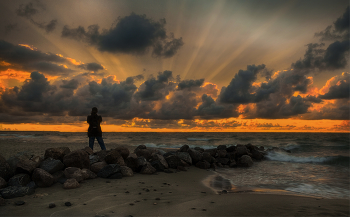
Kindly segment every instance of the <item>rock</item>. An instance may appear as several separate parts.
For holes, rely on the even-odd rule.
[[[229,167],[233,168],[236,167],[237,167],[237,163],[233,160],[234,161],[230,160]]]
[[[185,167],[181,166],[178,166],[177,169],[179,171],[187,171]]]
[[[123,158],[117,150],[114,149],[112,150],[106,155],[105,160],[108,164],[117,164],[124,167],[125,163]]]
[[[238,158],[244,155],[248,155],[248,153],[249,153],[247,148],[245,147],[247,146],[241,145],[237,145],[236,152],[236,157]]]
[[[44,157],[45,159],[50,157],[54,159],[63,161],[63,157],[67,154],[70,153],[70,149],[67,147],[60,147],[56,148],[50,148],[45,150],[45,154]]]
[[[108,153],[106,150],[101,150],[97,152],[94,154],[98,156],[100,161],[104,161],[105,158]]]
[[[208,152],[203,152],[202,155],[202,159],[210,163],[212,163],[212,157],[210,153]]]
[[[117,173],[115,173],[108,177],[108,179],[122,179],[123,175],[119,172]]]
[[[227,155],[227,151],[225,150],[218,150],[217,152],[217,156],[220,158],[225,158]]]
[[[187,152],[189,148],[189,146],[187,145],[183,145],[179,150],[179,152]]]
[[[16,201],[15,204],[16,206],[20,206],[25,204],[25,202],[23,201]]]
[[[114,149],[119,152],[119,153],[123,158],[124,160],[128,157],[130,153],[128,148],[124,147],[118,147]]]
[[[92,155],[93,154],[93,150],[89,147],[84,147],[86,148],[82,149],[83,151],[87,152],[88,155]]]
[[[259,160],[259,161],[264,159],[264,154],[261,152],[255,149],[254,148],[251,152],[252,156],[253,159],[258,160]]]
[[[96,173],[96,174],[106,166],[109,165],[104,161],[100,162],[99,162],[92,164],[90,168],[92,172]]]
[[[158,160],[157,161],[153,161],[151,162],[151,166],[155,168],[157,170],[155,171],[160,171],[160,172],[165,170],[166,169],[164,165]]]
[[[30,159],[31,160],[36,163],[36,167],[39,167],[41,163],[42,163],[44,159],[42,157],[38,156],[35,156]]]
[[[169,166],[169,168],[171,168],[175,169],[179,166],[183,166],[183,163],[182,163],[180,158],[176,155],[172,155],[165,158],[165,159],[167,162]]]
[[[168,157],[172,155],[177,155],[177,152],[175,151],[170,151],[166,152],[163,156],[164,158]]]
[[[137,169],[137,155],[135,154],[130,154],[125,161],[126,165],[134,171],[138,170]]]
[[[32,179],[38,187],[49,187],[54,184],[54,179],[52,175],[44,170],[40,168],[36,168],[33,172],[32,177]]]
[[[211,149],[207,149],[202,153],[205,154],[203,153],[208,153],[213,157],[215,157],[217,152],[217,149],[215,148]]]
[[[209,169],[210,167],[210,163],[204,160],[203,160],[201,161],[200,161],[196,163],[196,167],[203,169]]]
[[[72,205],[71,202],[65,202],[65,206],[71,206]]]
[[[142,149],[146,149],[148,148],[144,145],[140,145],[134,150],[134,154],[136,150]]]
[[[93,179],[97,178],[97,175],[93,172],[91,170],[87,169],[83,168],[85,169],[82,169],[81,171],[83,175],[84,179]]]
[[[185,152],[177,152],[176,155],[178,157],[185,162],[190,165],[192,164],[192,159],[189,153]]]
[[[6,183],[10,186],[26,186],[31,180],[30,176],[27,174],[23,174],[23,173],[21,174],[17,174],[9,179],[8,183]]]
[[[166,152],[165,151],[161,149],[157,149],[156,152],[158,154],[162,155],[163,156]]]
[[[115,173],[120,173],[121,169],[120,171],[120,166],[117,164],[110,164],[106,166],[100,170],[97,174],[97,176],[103,178],[107,178]]]
[[[36,162],[30,160],[24,159],[22,159],[17,163],[16,168],[16,173],[26,173],[30,175],[31,175],[34,170],[38,166]]]
[[[230,152],[235,152],[236,150],[236,146],[229,146],[231,147],[227,147],[226,150],[227,152],[232,153]]]
[[[58,171],[63,170],[64,166],[64,165],[60,160],[56,160],[50,157],[46,159],[40,164],[40,168],[43,169],[49,173],[52,174]]]
[[[152,155],[151,162],[155,161],[159,161],[162,165],[164,168],[168,168],[168,164],[164,157],[163,156],[159,154],[153,153]]]
[[[141,157],[141,156],[146,158],[146,160],[152,159],[151,158],[152,154],[151,150],[145,149],[138,149],[133,152],[139,157]]]
[[[192,164],[196,164],[198,162],[202,160],[202,153],[200,153],[200,152],[193,149],[188,149],[188,153],[189,153],[192,160]]]
[[[137,167],[136,172],[142,171],[141,170],[143,167],[144,166],[148,163],[146,159],[142,156],[141,157],[137,157]]]
[[[65,175],[64,177],[64,171],[58,171],[52,174],[52,175],[54,179],[54,183],[58,182],[59,179],[63,177],[64,179]]]
[[[147,162],[142,168],[140,172],[142,174],[152,174],[156,172],[156,169],[152,166],[151,165],[151,164]]]
[[[200,147],[196,147],[193,149],[202,153],[203,151],[204,153],[204,149]]]
[[[243,155],[240,159],[239,157],[238,165],[240,166],[249,167],[253,165],[253,162],[250,156],[246,155]]]
[[[220,158],[216,158],[216,162],[221,163],[223,165],[227,165],[229,163],[230,159],[228,158],[222,158],[218,157]]]
[[[12,186],[8,186],[8,187],[1,189],[0,188],[0,193],[1,197],[5,199],[9,199],[13,198],[20,197],[27,195],[33,194],[35,191],[35,190],[28,187]]]
[[[64,174],[67,179],[76,179],[78,183],[79,182],[80,182],[84,180],[84,176],[81,169],[76,167],[68,167],[64,170]]]
[[[80,185],[78,181],[76,179],[72,178],[73,179],[67,179],[65,183],[63,184],[63,188],[66,189],[74,189],[80,187]]]
[[[8,185],[7,184],[6,180],[1,177],[0,178],[0,189],[4,188]]]
[[[174,173],[174,171],[170,169],[165,169],[164,172],[167,173]]]
[[[81,150],[75,150],[65,155],[63,159],[63,162],[66,167],[76,167],[81,169],[86,168],[90,169],[90,163],[89,156],[85,151]]]
[[[60,178],[56,181],[61,184],[64,184],[66,182],[67,178],[63,177]]]
[[[89,155],[90,165],[95,163],[99,162],[99,159],[98,155]]]
[[[134,175],[132,169],[126,166],[120,166],[121,173],[123,176],[124,177],[132,177]]]
[[[55,208],[56,207],[55,203],[50,203],[49,206],[49,208]]]
[[[225,150],[226,152],[226,147],[227,149],[226,145],[219,145],[217,148],[217,150]]]
[[[36,182],[32,181],[28,183],[26,187],[28,187],[32,189],[36,189],[38,186],[34,183]]]

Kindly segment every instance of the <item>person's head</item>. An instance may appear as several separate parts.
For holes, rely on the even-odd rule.
[[[98,110],[96,107],[93,107],[91,113],[92,114],[97,114]]]

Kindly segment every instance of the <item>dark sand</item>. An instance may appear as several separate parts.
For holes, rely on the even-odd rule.
[[[53,186],[48,188],[37,188],[36,194],[7,200],[8,204],[0,207],[0,216],[94,216],[98,215],[111,216],[233,216],[311,216],[322,215],[349,216],[349,200],[335,199],[324,199],[308,197],[272,194],[238,193],[217,194],[217,192],[205,186],[203,180],[214,173],[209,171],[199,169],[191,166],[188,171],[169,174],[160,172],[156,175],[148,175],[136,174],[132,177],[125,177],[121,179],[104,179],[100,178],[84,181],[78,189],[64,190],[61,184],[57,183]],[[21,206],[15,206],[14,203],[21,200],[26,202]],[[56,208],[49,208],[49,203],[56,203]],[[73,204],[69,207],[63,205],[68,201]]]

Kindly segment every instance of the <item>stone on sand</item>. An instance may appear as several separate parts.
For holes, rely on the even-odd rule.
[[[44,170],[40,168],[36,168],[33,173],[32,175],[32,179],[38,187],[49,187],[54,184],[54,179],[52,175]]]
[[[65,183],[63,184],[63,188],[66,189],[74,189],[80,187],[80,185],[76,179],[72,178],[73,179],[67,179]]]
[[[23,174],[17,174],[9,179],[8,183],[6,183],[10,186],[26,186],[31,180],[30,176],[27,174],[21,173]]]
[[[63,161],[63,157],[70,152],[70,149],[67,147],[59,147],[57,148],[50,148],[45,150],[45,154],[44,157],[45,159],[50,157],[54,159]]]
[[[101,170],[106,166],[109,165],[104,161],[100,162],[98,162],[91,165],[90,170],[95,173],[97,173]]]
[[[50,157],[46,159],[40,164],[40,168],[43,169],[49,173],[52,174],[58,171],[63,170],[64,166],[64,164],[59,160],[54,159]]]

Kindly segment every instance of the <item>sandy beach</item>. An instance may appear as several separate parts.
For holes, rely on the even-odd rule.
[[[0,208],[0,216],[126,216],[130,215],[135,216],[314,216],[318,215],[333,216],[349,216],[349,201],[340,199],[326,199],[285,195],[267,194],[245,193],[234,193],[220,194],[205,186],[202,181],[215,172],[196,168],[192,166],[186,171],[174,173],[158,173],[154,175],[148,175],[136,174],[132,177],[126,177],[117,180],[100,178],[83,181],[80,188],[68,190],[63,189],[61,184],[57,183],[48,188],[37,188],[35,194],[7,200],[7,204]],[[15,205],[15,201],[24,201],[25,205],[19,206]],[[49,203],[55,203],[56,208],[49,208]],[[70,202],[72,206],[65,206],[65,202]]]

